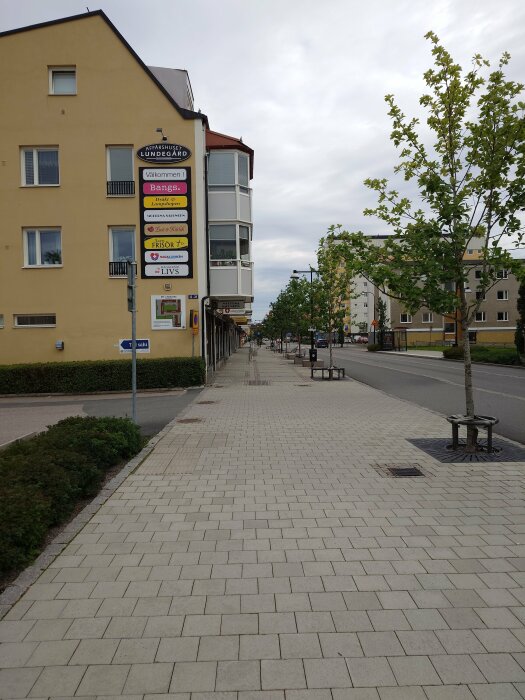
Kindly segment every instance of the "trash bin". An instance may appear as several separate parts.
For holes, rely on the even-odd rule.
[[[310,348],[309,351],[309,358],[310,362],[317,362],[317,349],[315,348]]]

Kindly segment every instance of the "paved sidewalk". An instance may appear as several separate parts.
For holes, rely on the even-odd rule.
[[[450,429],[444,418],[352,381],[310,382],[309,372],[264,349],[249,363],[247,349],[238,352],[190,407],[166,429],[152,452],[115,492],[0,623],[0,698],[124,698],[136,700],[509,700],[525,697],[525,463],[440,464],[404,439],[448,436]],[[385,475],[386,465],[419,465],[426,476],[398,480]]]

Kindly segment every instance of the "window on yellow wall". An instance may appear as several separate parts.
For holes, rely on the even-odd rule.
[[[27,228],[23,230],[24,256],[24,267],[50,267],[62,265],[62,253],[61,230],[58,228]]]
[[[58,147],[46,146],[44,147],[22,147],[21,154],[22,186],[54,186],[59,185],[59,168]]]
[[[49,95],[77,95],[76,67],[73,66],[49,67]]]
[[[107,146],[107,196],[129,196],[134,195],[135,191],[133,157],[133,146]]]

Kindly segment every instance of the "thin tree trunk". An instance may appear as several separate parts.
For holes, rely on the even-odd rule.
[[[466,415],[473,418],[475,415],[475,411],[472,378],[472,365],[470,347],[470,342],[468,330],[468,326],[462,317],[463,344],[464,352],[464,376],[465,398]],[[466,452],[475,452],[477,448],[477,442],[478,430],[475,426],[467,425],[467,439]]]

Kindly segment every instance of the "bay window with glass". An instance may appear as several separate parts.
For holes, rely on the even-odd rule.
[[[211,224],[209,228],[210,250],[210,264],[214,267],[227,267],[236,266],[238,261],[250,263],[250,229],[248,226],[231,224]]]

